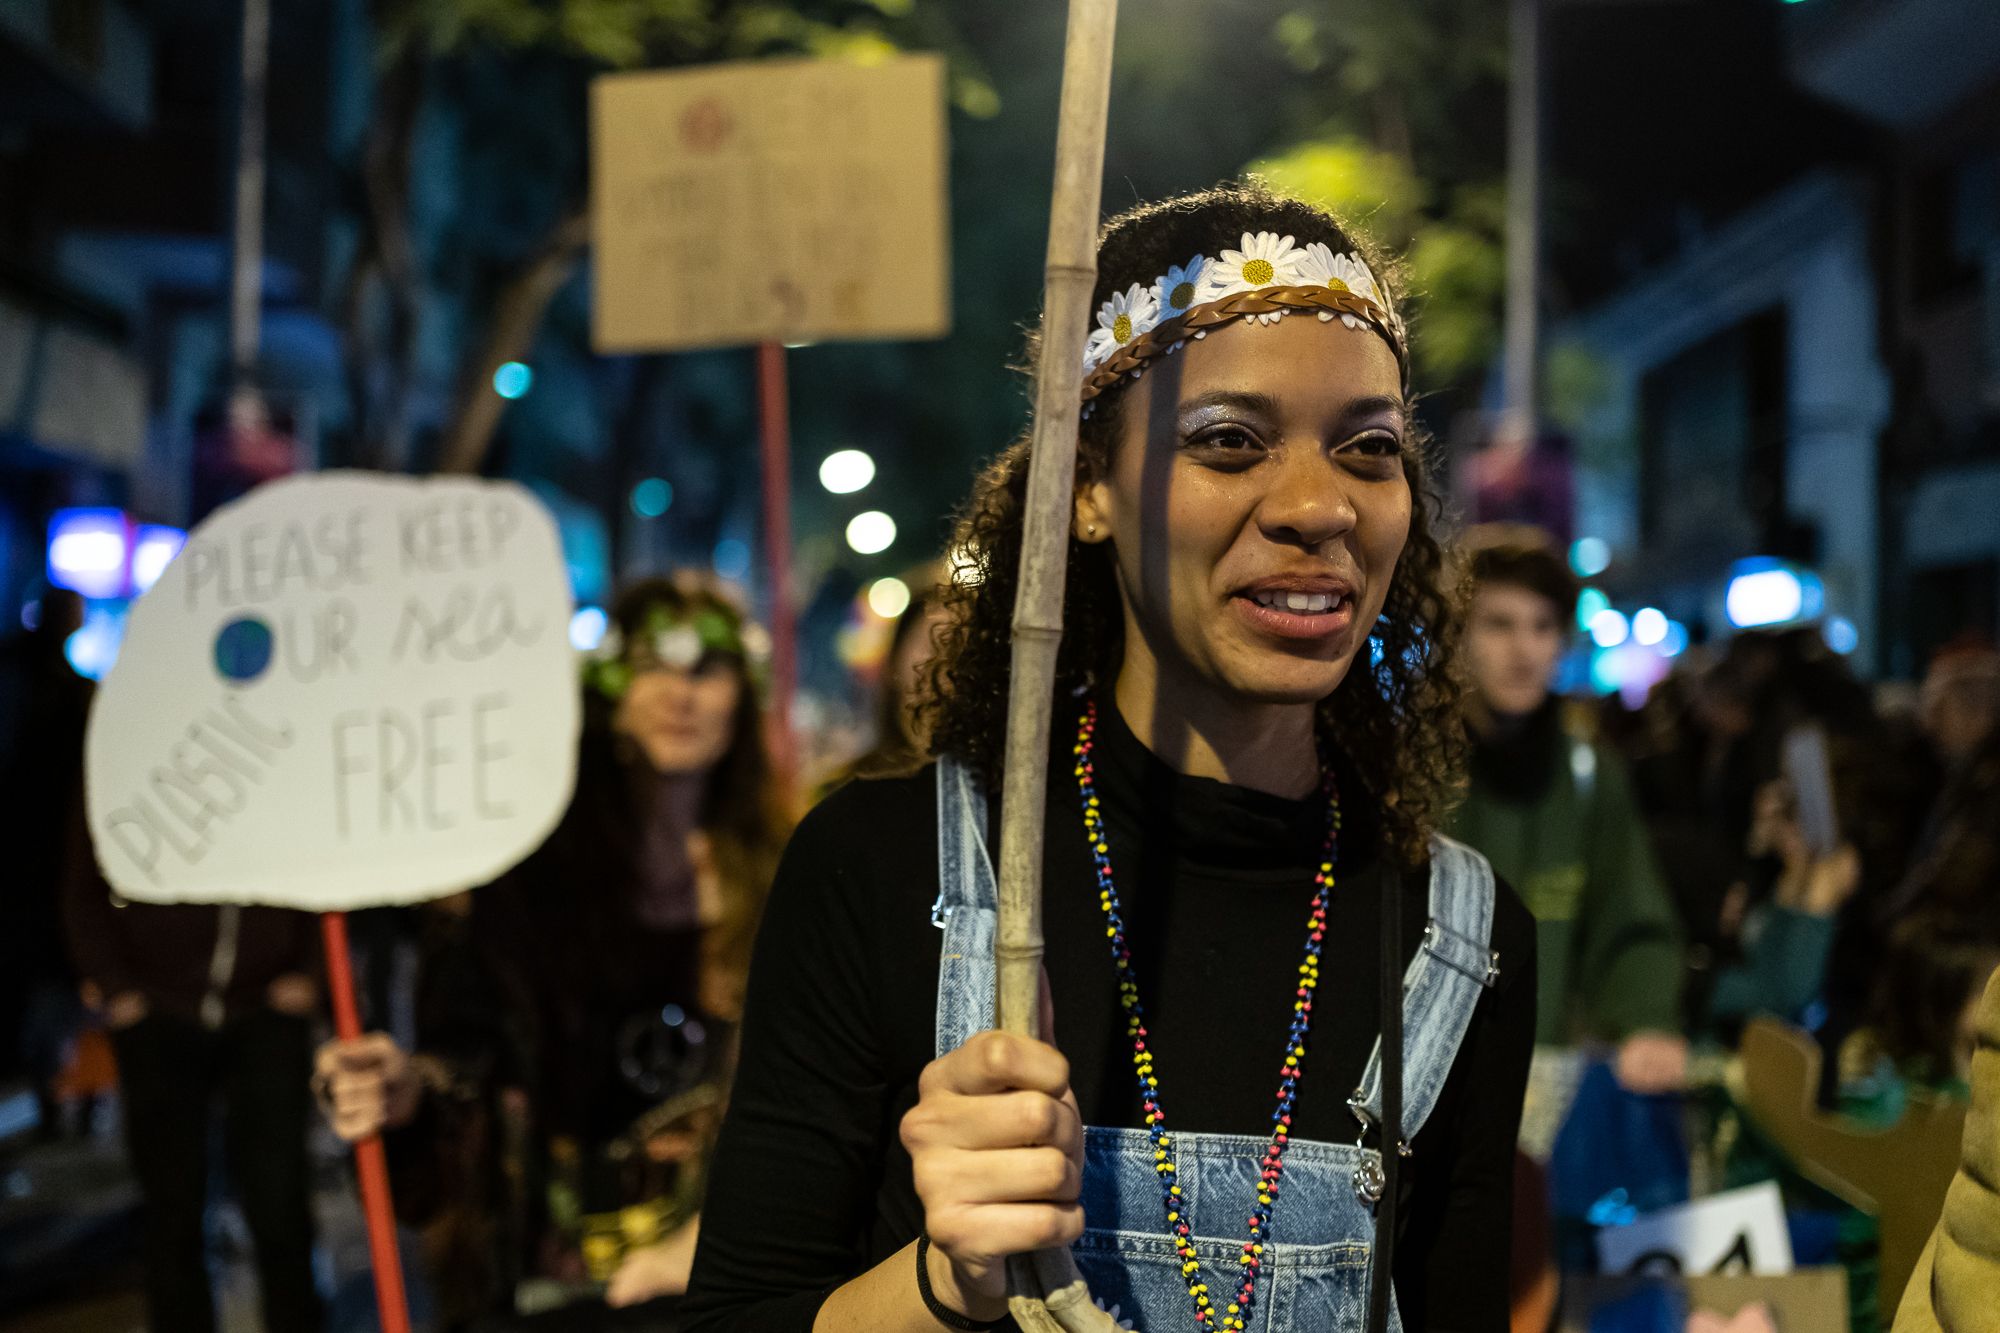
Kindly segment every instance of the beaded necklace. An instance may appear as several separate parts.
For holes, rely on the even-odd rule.
[[[1095,862],[1099,891],[1133,1053],[1137,1085],[1151,1137],[1166,1219],[1195,1308],[1195,1322],[1203,1329],[1245,1330],[1254,1302],[1257,1281],[1279,1185],[1318,980],[1328,901],[1334,886],[1334,861],[1341,820],[1338,794],[1330,768],[1323,771],[1320,791],[1329,808],[1327,833],[1317,873],[1306,942],[1273,1117],[1271,1141],[1262,1160],[1256,1208],[1248,1220],[1249,1235],[1240,1258],[1241,1273],[1233,1301],[1218,1316],[1196,1258],[1191,1221],[1176,1176],[1176,1155],[1161,1104],[1145,1019],[1109,856],[1108,838],[1094,784],[1093,744],[1098,715],[1095,700],[1088,700],[1080,717],[1074,755],[1086,831]]]

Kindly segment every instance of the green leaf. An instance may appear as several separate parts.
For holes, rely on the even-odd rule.
[[[1311,73],[1321,68],[1325,60],[1325,53],[1319,39],[1318,24],[1310,12],[1297,10],[1282,15],[1274,24],[1273,35],[1293,68],[1303,73]]]
[[[982,120],[991,119],[999,114],[1002,108],[1001,98],[991,83],[982,77],[967,73],[955,73],[951,80],[951,97],[953,105],[970,118]]]
[[[1276,189],[1363,223],[1380,243],[1397,248],[1407,243],[1427,192],[1405,161],[1396,155],[1377,151],[1351,135],[1301,144],[1250,164],[1246,171],[1267,181]]]
[[[1478,369],[1492,354],[1497,343],[1499,302],[1504,288],[1505,265],[1503,248],[1495,237],[1453,222],[1436,222],[1422,227],[1411,245],[1406,260],[1414,292],[1422,307],[1421,326],[1413,341],[1413,353],[1426,379],[1454,379]]]

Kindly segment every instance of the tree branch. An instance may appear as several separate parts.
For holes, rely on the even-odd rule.
[[[530,353],[550,302],[568,280],[589,239],[588,209],[577,205],[557,220],[533,255],[501,286],[486,326],[486,336],[468,360],[460,380],[454,412],[439,451],[438,473],[476,473],[482,466],[506,403],[490,387],[494,371],[509,361],[524,360]]]

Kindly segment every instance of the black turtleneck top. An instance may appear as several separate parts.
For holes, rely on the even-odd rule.
[[[897,1127],[933,1054],[940,933],[929,921],[938,890],[934,768],[903,778],[854,782],[829,796],[798,827],[771,894],[749,981],[739,1074],[712,1166],[685,1329],[806,1333],[827,1293],[917,1238],[923,1217]],[[1272,1108],[1271,1053],[1283,1043],[1327,817],[1319,798],[1296,801],[1179,773],[1150,753],[1108,707],[1097,730],[1096,780],[1164,1098],[1183,1130],[1266,1135]],[[1512,890],[1502,884],[1492,933],[1502,978],[1481,1000],[1444,1092],[1404,1165],[1395,1281],[1405,1327],[1451,1333],[1505,1329],[1513,1155],[1535,1019],[1534,923]],[[1357,1126],[1345,1105],[1377,1038],[1381,911],[1387,899],[1403,913],[1404,966],[1425,923],[1428,867],[1401,870],[1381,852],[1376,813],[1349,781],[1318,994],[1293,1137],[1352,1143]],[[1062,764],[1050,779],[1045,840],[1044,929],[1057,1035],[1086,1124],[1143,1126],[1076,788]]]

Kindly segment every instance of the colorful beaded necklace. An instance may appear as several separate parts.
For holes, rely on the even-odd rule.
[[[1099,893],[1133,1050],[1137,1085],[1151,1137],[1166,1219],[1195,1307],[1195,1322],[1203,1329],[1245,1330],[1251,1310],[1280,1180],[1310,1023],[1325,930],[1327,905],[1334,886],[1334,862],[1341,820],[1338,794],[1331,770],[1323,770],[1321,793],[1329,804],[1328,830],[1318,868],[1306,942],[1273,1117],[1271,1140],[1262,1161],[1256,1208],[1248,1220],[1249,1235],[1240,1258],[1241,1274],[1234,1299],[1218,1317],[1196,1257],[1191,1220],[1176,1179],[1176,1154],[1166,1124],[1133,963],[1109,857],[1108,838],[1094,784],[1093,743],[1098,717],[1095,700],[1085,702],[1073,751],[1086,831],[1096,865]]]

